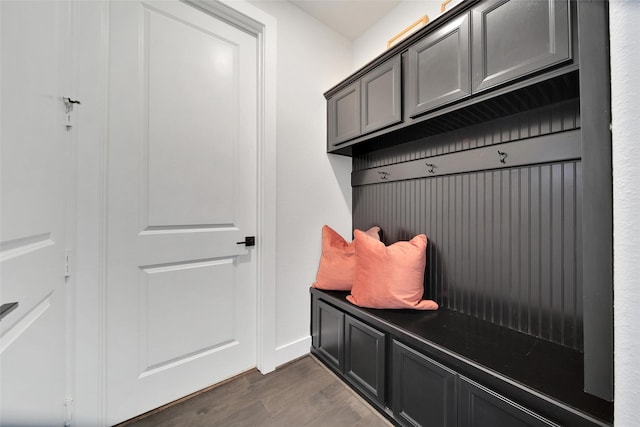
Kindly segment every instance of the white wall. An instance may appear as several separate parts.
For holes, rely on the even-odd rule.
[[[431,22],[441,15],[440,11],[442,2],[441,0],[404,0],[395,7],[384,17],[375,24],[361,36],[354,41],[353,48],[353,66],[354,70],[358,69],[386,50],[387,42],[397,34],[410,25],[418,19],[425,15],[429,16],[429,22]],[[447,12],[463,0],[453,0],[445,6]]]
[[[640,335],[639,329],[640,321],[640,227],[640,187],[637,180],[640,176],[640,152],[638,148],[638,136],[640,132],[640,85],[636,79],[640,70],[640,57],[635,46],[640,37],[640,3],[635,0],[617,0],[610,2],[610,22],[612,105],[614,229],[614,309],[615,425],[621,427],[638,425],[637,416],[640,399]]]
[[[326,154],[326,103],[322,94],[350,73],[352,61],[351,42],[290,3],[282,1],[252,1],[251,3],[273,16],[277,21],[278,34],[277,53],[277,175],[276,327],[276,363],[280,364],[307,353],[310,347],[309,324],[310,320],[309,287],[315,279],[321,248],[321,226],[327,223],[348,237],[351,233],[351,194],[350,181],[351,163],[349,158]]]

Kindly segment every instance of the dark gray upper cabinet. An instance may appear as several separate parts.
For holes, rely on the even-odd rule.
[[[567,0],[493,0],[483,2],[472,10],[473,45],[473,92],[483,90],[571,59],[569,6]]]
[[[360,81],[357,81],[343,89],[328,100],[328,147],[329,151],[334,147],[361,134],[361,111],[360,88]]]
[[[397,123],[402,120],[401,75],[401,57],[397,56],[378,66],[358,80],[331,96],[328,100],[328,152],[344,143],[359,136]]]
[[[362,77],[361,82],[361,129],[363,134],[400,122],[402,120],[401,101],[401,56],[396,56]]]
[[[459,99],[470,94],[470,49],[469,26],[469,13],[465,13],[410,47],[407,54],[408,63],[407,76],[405,87],[408,115],[412,117]]]
[[[574,0],[486,0],[463,2],[383,54],[325,93],[328,104],[328,152],[352,156],[356,144],[375,139],[371,147],[385,147],[406,142],[426,129],[432,133],[450,130],[453,125],[466,126],[495,118],[484,113],[484,106],[501,97],[505,98],[529,86],[540,85],[576,70],[578,45],[575,37],[578,27],[571,22],[578,9]],[[528,98],[525,102],[497,101],[506,107],[504,115],[519,113],[529,102],[535,104],[541,102],[536,89],[516,96]],[[478,106],[479,113],[466,114]]]

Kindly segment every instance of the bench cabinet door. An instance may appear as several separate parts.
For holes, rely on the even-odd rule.
[[[315,349],[318,356],[339,372],[342,372],[344,353],[344,313],[321,300],[317,300],[314,307],[313,318],[314,318],[312,344]]]
[[[347,315],[345,319],[345,353],[344,374],[351,382],[363,392],[385,406],[385,361],[386,343],[385,334],[366,324]]]
[[[476,92],[503,83],[566,61],[571,58],[569,5],[567,0],[490,0],[480,4],[472,10],[473,46],[473,91]]]
[[[556,426],[558,425],[534,413],[496,393],[464,377],[460,377],[459,414],[461,425],[472,427],[543,427]]]
[[[456,373],[422,354],[394,340],[393,345],[393,379],[392,392],[393,400],[392,407],[395,418],[405,425],[410,426],[426,426],[453,427],[457,426],[456,391]]]

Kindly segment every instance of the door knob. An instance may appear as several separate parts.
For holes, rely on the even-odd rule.
[[[243,244],[247,247],[255,246],[255,236],[247,236],[244,241],[238,242],[236,243],[239,244]]]

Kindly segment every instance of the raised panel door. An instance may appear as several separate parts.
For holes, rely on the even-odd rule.
[[[384,63],[362,77],[361,82],[361,130],[363,134],[380,129],[384,127],[392,125],[402,120],[401,101],[401,56],[396,57]]]
[[[318,301],[317,306],[317,334],[316,345],[319,356],[326,362],[340,372],[342,372],[344,351],[344,319],[345,315],[340,311],[322,301]]]
[[[328,151],[340,144],[361,135],[361,111],[360,88],[360,81],[357,81],[334,95],[328,101]]]
[[[395,416],[407,426],[430,426],[453,427],[457,426],[456,378],[457,374],[453,371],[401,343],[393,341],[393,382],[392,389],[393,401],[392,408]]]
[[[546,427],[558,425],[542,417],[490,390],[464,377],[460,377],[459,404],[460,412],[459,417],[461,425],[472,427]]]
[[[504,83],[571,59],[569,4],[567,0],[494,0],[482,3],[472,10],[472,21],[474,46],[472,66],[473,72],[473,92],[478,91]]]
[[[470,94],[470,65],[469,14],[467,13],[434,32],[430,34],[418,43],[410,47],[407,54],[408,64],[406,88],[408,115],[412,117],[462,98]]]
[[[350,379],[363,391],[374,399],[383,404],[385,403],[385,359],[386,343],[385,334],[349,316],[345,316],[345,356],[344,373]]]
[[[111,2],[108,169],[107,276],[107,423],[115,424],[216,383],[256,366],[256,251],[235,243],[256,232],[257,75],[256,38],[204,11],[182,2],[128,2]]]
[[[0,155],[0,336],[0,426],[63,426],[68,419],[65,414],[65,401],[68,396],[71,339],[72,335],[67,327],[72,310],[71,297],[76,283],[65,272],[65,258],[72,255],[73,241],[71,232],[75,215],[68,210],[73,204],[75,140],[73,128],[65,126],[65,97],[71,96],[72,54],[70,34],[73,27],[73,6],[71,1],[28,2],[24,1],[0,1],[1,58]]]

